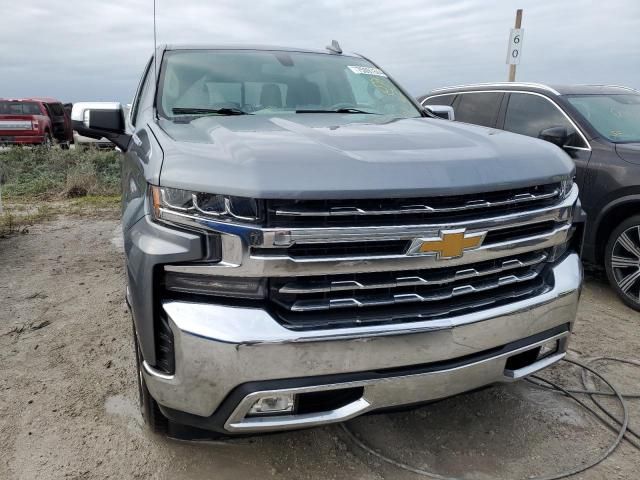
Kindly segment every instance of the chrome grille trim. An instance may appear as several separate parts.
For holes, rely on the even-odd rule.
[[[428,213],[452,213],[477,209],[499,207],[515,205],[533,201],[539,201],[557,198],[560,194],[560,189],[555,189],[554,191],[543,194],[524,193],[515,195],[509,199],[501,201],[486,201],[479,199],[465,202],[463,205],[454,207],[433,207],[426,205],[418,205],[410,204],[394,210],[367,210],[355,207],[333,207],[327,210],[293,209],[281,210],[279,209],[274,212],[278,216],[324,217],[337,216],[368,216],[405,214]]]
[[[414,303],[432,302],[446,300],[465,295],[483,292],[505,286],[532,280],[538,276],[540,269],[534,269],[519,275],[510,275],[502,276],[495,280],[486,280],[472,284],[461,285],[428,293],[413,293],[378,295],[358,298],[354,297],[325,299],[316,299],[296,300],[291,306],[290,310],[294,312],[304,312],[358,307],[359,308]]]
[[[165,265],[165,271],[207,275],[219,275],[253,277],[264,277],[313,276],[329,274],[383,272],[405,270],[415,270],[465,265],[472,263],[518,255],[533,251],[546,249],[566,242],[572,225],[567,223],[546,234],[482,246],[476,249],[465,252],[464,257],[443,261],[437,260],[435,256],[423,255],[400,255],[310,258],[296,258],[286,255],[262,255],[246,254],[239,265],[227,261],[223,255],[223,262],[214,264]]]
[[[223,245],[222,260],[218,263],[197,263],[166,265],[164,270],[184,273],[241,277],[294,277],[432,269],[447,267],[454,267],[519,255],[550,248],[566,242],[569,238],[574,206],[578,199],[578,187],[574,184],[569,195],[551,206],[506,214],[478,218],[463,222],[447,222],[425,225],[402,225],[392,226],[333,228],[263,228],[252,225],[243,225],[207,219],[194,219],[180,213],[161,211],[161,219],[169,224],[174,216],[179,216],[182,221],[190,221],[193,228],[201,231],[214,232],[221,235]],[[441,230],[464,228],[470,233],[481,231],[490,232],[518,226],[523,226],[552,220],[557,227],[546,233],[489,244],[466,252],[463,257],[442,261],[430,255],[397,255],[321,257],[294,258],[281,250],[295,244],[307,244],[404,239],[411,240],[422,237],[436,237]]]
[[[549,221],[560,223],[567,223],[571,221],[573,206],[578,198],[578,189],[575,184],[570,194],[560,202],[554,205],[531,210],[511,213],[455,222],[441,222],[419,225],[349,227],[307,228],[270,228],[262,229],[263,238],[260,247],[265,248],[280,248],[298,244],[349,242],[371,240],[397,240],[404,239],[409,240],[421,237],[435,237],[443,230],[452,230],[464,228],[467,232],[488,231],[521,226]]]
[[[446,318],[452,316],[488,308],[493,308],[500,303],[520,301],[534,295],[541,295],[551,290],[550,286],[542,284],[533,285],[519,284],[519,288],[506,291],[499,290],[494,292],[489,296],[469,302],[462,298],[460,302],[450,303],[445,308],[440,308],[435,311],[407,311],[399,309],[391,313],[374,314],[362,319],[358,314],[356,310],[350,322],[343,319],[334,320],[326,319],[322,321],[312,320],[300,321],[283,319],[286,327],[297,331],[312,330],[327,328],[336,328],[345,329],[365,325],[369,326],[376,325],[401,324],[428,321],[436,328],[442,322],[446,322]],[[290,312],[290,315],[313,315],[318,313],[310,312]],[[336,314],[347,311],[335,308],[331,313]]]
[[[360,281],[350,280],[323,282],[306,282],[302,281],[290,282],[278,288],[278,292],[284,294],[298,294],[327,293],[344,291],[421,286],[442,285],[457,281],[471,279],[540,264],[546,260],[548,256],[544,251],[519,258],[511,258],[503,261],[500,266],[489,268],[465,268],[452,273],[424,278],[420,276],[396,277],[394,281],[386,282],[373,282],[365,283]]]

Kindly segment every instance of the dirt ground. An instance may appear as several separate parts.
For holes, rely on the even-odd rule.
[[[340,426],[217,442],[186,442],[156,437],[146,431],[137,407],[131,324],[124,302],[124,272],[117,218],[102,220],[63,217],[31,228],[26,234],[0,239],[0,468],[0,479],[122,479],[137,478],[172,479],[415,479],[418,475],[381,461],[360,449]],[[521,381],[463,395],[408,412],[367,416],[349,422],[348,428],[371,447],[405,464],[467,479],[514,479],[553,474],[587,462],[603,452],[615,436],[569,399]],[[640,315],[622,305],[602,280],[591,277],[586,284],[572,346],[574,359],[606,355],[639,359]],[[574,478],[592,479],[638,479],[640,452],[625,442],[602,464]],[[599,367],[624,392],[640,392],[640,369],[617,364],[600,362]],[[578,371],[564,362],[543,375],[558,379],[563,385],[580,386]],[[640,431],[640,400],[628,400],[632,426]]]

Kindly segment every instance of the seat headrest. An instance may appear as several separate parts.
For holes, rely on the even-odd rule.
[[[319,86],[315,83],[307,81],[302,81],[290,85],[287,92],[286,104],[288,108],[296,108],[300,106],[316,106],[321,104],[321,95]]]
[[[265,84],[262,88],[260,99],[261,106],[265,107],[282,108],[282,93],[279,86],[275,84]]]

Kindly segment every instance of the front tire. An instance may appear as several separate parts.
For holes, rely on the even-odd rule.
[[[613,289],[625,304],[635,310],[640,311],[640,215],[635,215],[624,221],[613,230],[605,248],[605,266],[608,279]]]
[[[155,434],[166,435],[168,431],[169,423],[168,419],[161,412],[157,402],[154,400],[146,386],[142,372],[142,365],[143,361],[137,337],[134,327],[134,342],[135,346],[137,383],[139,395],[139,402],[142,415],[149,429]]]

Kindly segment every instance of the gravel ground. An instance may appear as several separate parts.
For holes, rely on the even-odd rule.
[[[184,442],[157,437],[146,432],[138,410],[130,320],[123,300],[124,277],[118,221],[64,217],[31,228],[29,233],[0,240],[0,479],[100,479],[104,478],[211,479],[283,478],[288,479],[413,479],[419,476],[383,462],[359,449],[340,426],[217,442]],[[461,476],[468,479],[512,479],[551,474],[587,462],[602,452],[615,436],[572,401],[522,382],[470,393],[407,412],[366,416],[350,422],[347,427],[370,446],[401,462],[450,476]],[[572,346],[574,358],[583,358],[607,355],[638,359],[640,316],[620,303],[601,279],[591,277],[586,284]],[[640,466],[640,453],[625,442],[605,462],[575,478],[594,479],[637,479]],[[599,366],[624,392],[639,391],[640,369],[602,362]],[[579,386],[579,372],[564,362],[543,374],[567,385]],[[640,400],[629,400],[632,427],[640,431]]]

